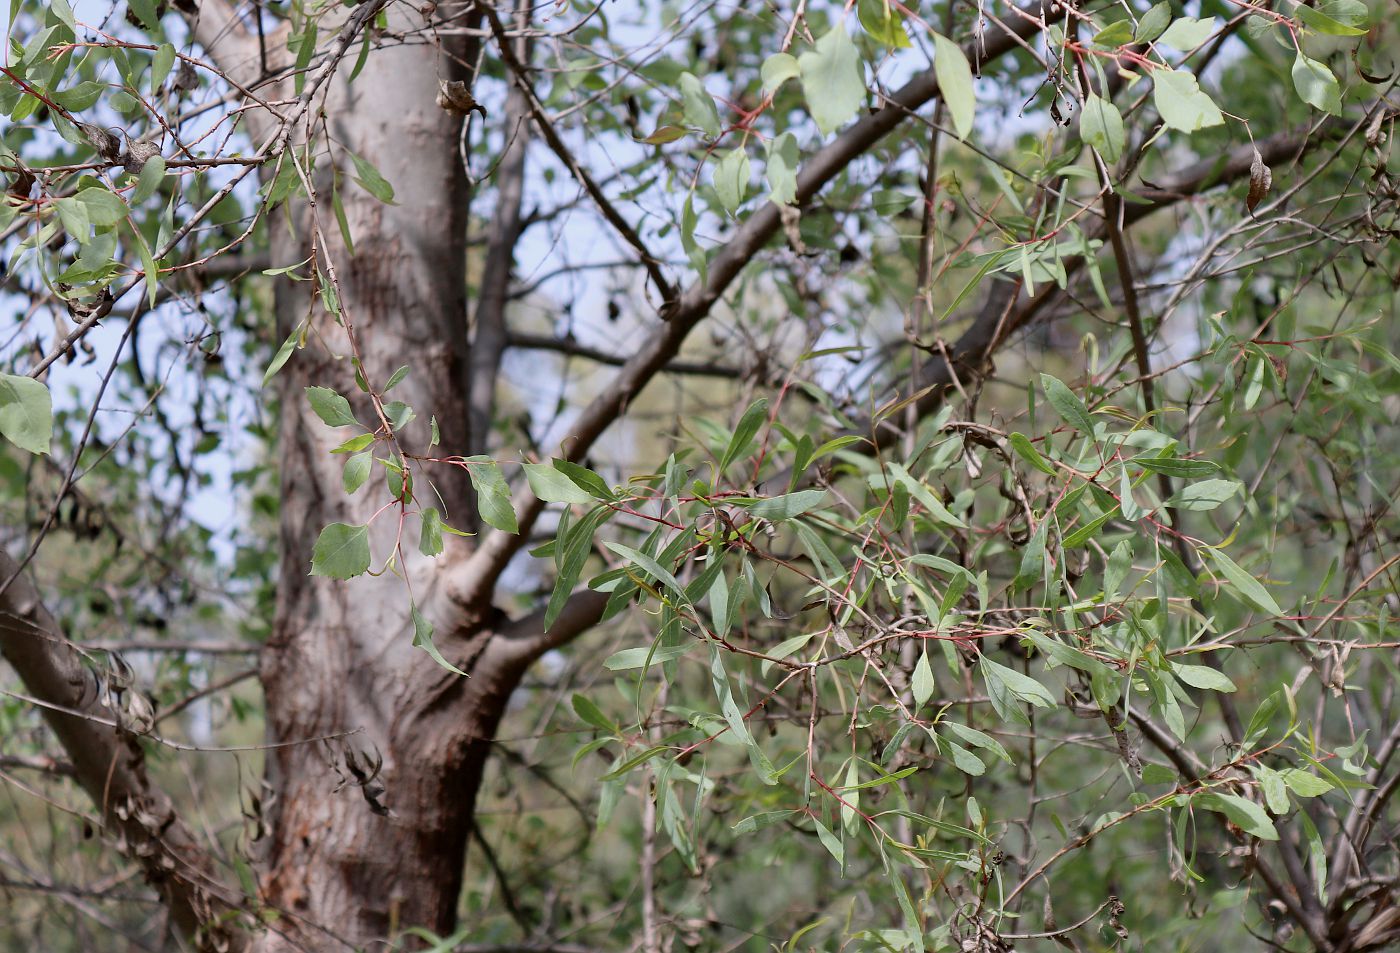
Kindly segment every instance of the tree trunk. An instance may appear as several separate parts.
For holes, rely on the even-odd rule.
[[[354,387],[349,336],[313,295],[312,282],[283,282],[277,283],[277,325],[284,336],[311,313],[310,342],[281,371],[281,574],[273,633],[260,661],[268,716],[271,833],[265,861],[264,900],[281,913],[260,943],[266,951],[367,947],[413,925],[448,934],[453,928],[475,796],[492,735],[521,667],[489,632],[494,609],[453,599],[445,571],[467,554],[466,542],[448,535],[446,552],[434,561],[417,554],[418,521],[392,505],[371,523],[373,571],[381,569],[401,534],[402,549],[391,571],[343,582],[309,575],[313,543],[328,523],[365,524],[389,499],[378,463],[366,485],[351,497],[342,489],[343,456],[329,451],[359,431],[327,427],[310,409],[303,388],[314,385],[338,389],[372,430],[377,421],[368,397]],[[418,45],[378,49],[348,87],[349,60],[333,80],[324,111],[332,154],[318,156],[316,200],[274,213],[273,255],[282,266],[310,256],[312,224],[319,217],[322,258],[337,270],[345,318],[357,338],[367,380],[378,391],[401,364],[411,370],[390,396],[411,405],[418,417],[399,434],[406,453],[427,453],[430,415],[436,418],[446,453],[468,446],[466,287],[466,219],[469,196],[457,149],[462,120],[436,105],[439,80],[462,79],[452,61]],[[464,525],[472,500],[465,472],[441,465],[413,472],[421,506],[438,506],[453,525]],[[448,658],[473,672],[470,681],[443,669],[413,644],[410,601],[436,626],[435,642]],[[370,162],[394,186],[396,204],[384,205],[352,182],[355,170],[346,148]],[[344,172],[339,189],[354,244],[353,254],[343,245],[330,202],[329,165]]]

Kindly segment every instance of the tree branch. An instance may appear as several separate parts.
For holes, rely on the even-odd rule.
[[[140,865],[166,903],[174,922],[204,950],[237,951],[246,948],[247,938],[235,921],[238,894],[219,879],[213,858],[178,817],[167,794],[153,787],[144,765],[144,753],[136,733],[109,725],[113,712],[105,706],[107,691],[61,630],[28,577],[20,573],[0,598],[0,654],[11,664],[31,694],[46,704],[42,714],[72,761],[74,775],[98,808],[104,823],[124,855]],[[0,576],[15,575],[19,565],[7,554],[0,552]]]
[[[704,319],[747,264],[781,229],[780,207],[769,202],[748,217],[710,259],[705,280],[697,281],[672,302],[669,295],[660,315],[665,321],[629,360],[610,385],[581,412],[562,450],[567,458],[577,462],[624,411],[634,396],[677,355],[688,334]],[[794,205],[804,205],[854,161],[865,154],[909,116],[939,94],[938,81],[930,69],[891,94],[885,106],[862,117],[809,160],[798,175]],[[477,606],[489,600],[498,577],[525,539],[545,504],[529,495],[517,510],[520,535],[495,532],[486,537],[471,558],[461,563],[453,585],[454,599]],[[974,62],[988,62],[1018,48],[1019,42],[1066,15],[1061,4],[1043,15],[1038,5],[1022,11],[1024,15],[1005,34],[966,46],[963,53]],[[550,126],[542,128],[548,138]]]
[[[553,351],[569,356],[582,358],[605,365],[621,367],[626,365],[628,358],[582,344],[572,337],[559,338],[544,335],[510,332],[506,343],[510,347]],[[730,366],[690,361],[670,361],[660,371],[666,373],[734,379],[743,378],[745,370]]]

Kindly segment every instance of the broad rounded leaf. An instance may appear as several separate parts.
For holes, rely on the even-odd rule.
[[[817,41],[814,49],[803,53],[798,59],[802,83],[809,110],[822,133],[828,135],[853,117],[865,99],[866,92],[862,67],[858,53],[842,22],[838,22]]]
[[[1292,77],[1295,88],[1303,100],[1321,111],[1334,115],[1340,114],[1341,109],[1340,92],[1338,81],[1326,65],[1305,55],[1301,51],[1297,54],[1292,71]]]
[[[318,386],[310,386],[305,389],[311,408],[325,424],[331,427],[353,426],[358,423],[346,399],[332,389]]]
[[[0,374],[0,434],[21,448],[35,454],[49,453],[52,435],[52,406],[50,392],[44,384],[26,376],[6,374]]]
[[[1154,83],[1154,103],[1165,124],[1170,128],[1189,133],[1205,128],[1223,124],[1224,118],[1219,108],[1207,94],[1200,90],[1195,75],[1183,70],[1159,69],[1152,72]]]
[[[347,579],[363,574],[369,569],[371,558],[367,526],[333,523],[323,529],[314,547],[310,575]]]
[[[1121,158],[1125,141],[1124,125],[1120,112],[1112,102],[1091,93],[1086,100],[1080,118],[1080,133],[1083,141],[1098,151],[1106,162],[1115,163]]]

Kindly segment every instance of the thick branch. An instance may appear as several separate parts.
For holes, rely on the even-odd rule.
[[[43,715],[71,760],[73,773],[99,809],[104,824],[124,854],[139,864],[165,901],[176,924],[204,950],[243,950],[247,944],[247,937],[235,927],[237,892],[227,888],[217,876],[214,861],[174,811],[170,798],[152,786],[144,765],[144,753],[136,734],[112,725],[114,713],[106,704],[107,692],[60,629],[30,580],[21,573],[0,597],[0,653],[11,664],[31,694],[45,704]],[[19,567],[10,556],[0,551],[0,576],[14,575]]]

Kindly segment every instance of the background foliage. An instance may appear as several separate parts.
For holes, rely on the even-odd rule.
[[[504,613],[557,623],[578,587],[607,594],[603,624],[535,665],[506,712],[478,809],[458,931],[438,949],[1213,949],[1227,943],[1357,953],[1397,941],[1397,515],[1396,200],[1394,6],[1357,0],[1048,5],[921,3],[443,5],[411,30],[389,28],[387,4],[247,4],[240,15],[289,49],[295,84],[270,137],[251,139],[241,114],[268,103],[230,79],[192,38],[193,3],[67,4],[12,4],[3,82],[5,373],[0,379],[4,537],[78,647],[115,690],[110,707],[231,873],[250,921],[277,917],[257,900],[262,700],[252,664],[276,599],[278,374],[311,347],[342,354],[342,373],[301,396],[343,442],[344,491],[382,500],[376,527],[334,522],[320,530],[307,571],[347,581],[440,556],[453,532],[484,548],[529,533],[495,597]],[[337,141],[336,116],[317,112],[319,85],[391,45],[433,45],[456,29],[479,37],[470,87],[443,82],[441,106],[462,112],[461,161],[475,185],[466,272],[472,302],[491,286],[493,235],[512,214],[505,327],[488,439],[463,447],[410,442],[401,431],[439,411],[395,401],[395,384],[433,371],[405,352],[401,376],[367,380],[329,245],[356,240],[341,197],[354,189],[393,204],[399,186]],[[28,689],[7,675],[0,700],[0,946],[54,950],[176,948],[139,871],[106,843]],[[666,371],[601,417],[617,365],[704,320]],[[311,259],[271,260],[267,224],[313,198]],[[290,335],[270,318],[274,287],[311,282],[316,303]],[[403,587],[406,636],[456,672],[409,587]],[[478,512],[444,512],[434,485],[470,479]],[[431,935],[405,922],[394,943]]]

